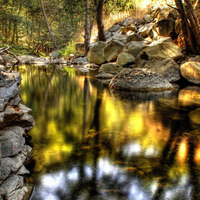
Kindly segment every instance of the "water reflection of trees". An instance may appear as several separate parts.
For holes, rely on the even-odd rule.
[[[125,98],[121,104],[128,110],[136,112],[145,110],[146,118],[151,117],[150,122],[152,127],[162,123],[162,129],[154,134],[153,137],[160,133],[165,139],[163,143],[159,148],[157,155],[153,148],[150,154],[145,154],[137,137],[133,134],[131,137],[125,127],[127,121],[131,120],[133,116],[123,112],[123,125],[120,123],[120,133],[111,128],[103,126],[105,113],[104,109],[106,101],[110,101],[110,97],[106,96],[104,86],[96,87],[94,82],[91,89],[91,80],[87,78],[83,77],[81,83],[68,73],[61,78],[55,73],[47,99],[50,103],[45,110],[45,115],[40,117],[38,122],[42,128],[37,142],[42,144],[51,146],[51,142],[48,144],[48,138],[46,134],[48,127],[45,128],[45,120],[51,121],[56,118],[56,133],[58,137],[60,133],[64,138],[65,143],[71,145],[71,150],[67,153],[64,151],[58,163],[50,162],[44,167],[46,175],[41,176],[41,182],[46,178],[51,177],[53,181],[61,172],[62,176],[59,185],[54,190],[55,199],[145,199],[200,199],[198,190],[199,186],[199,166],[195,159],[197,154],[197,148],[199,148],[198,130],[194,133],[190,132],[196,130],[191,123],[189,116],[189,112],[199,106],[199,104],[185,105],[182,100],[173,94],[167,98],[159,99],[165,95],[162,95],[155,99],[152,95],[149,101],[137,97],[131,97],[135,101],[130,101]],[[40,97],[39,101],[41,106],[44,101],[44,96],[45,86],[35,85],[39,88],[37,92],[44,95],[34,95],[30,98]],[[144,142],[149,139],[148,133],[145,128],[141,131]],[[35,199],[41,199],[44,193],[36,191]],[[186,141],[186,153],[180,150],[183,141]],[[62,109],[54,110],[53,106],[55,103],[62,105]],[[41,83],[48,85],[48,81],[43,80],[42,76],[37,75]],[[180,153],[185,154],[184,160],[179,160]],[[167,137],[161,134],[166,129]],[[54,170],[52,174],[46,173],[52,169]],[[147,114],[150,110],[154,113],[151,115]],[[38,82],[34,80],[31,84],[37,84]],[[56,92],[58,98],[54,98]],[[118,102],[115,96],[116,106]],[[117,110],[117,106],[111,108]],[[144,148],[148,151],[148,145]],[[80,89],[82,83],[83,90]],[[39,116],[39,112],[34,114]],[[45,186],[41,183],[41,188]],[[36,73],[33,71],[32,76]]]

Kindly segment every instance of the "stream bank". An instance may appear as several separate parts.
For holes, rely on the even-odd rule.
[[[28,138],[28,133],[34,126],[35,122],[32,116],[30,115],[31,109],[27,107],[21,103],[20,93],[20,89],[21,77],[19,73],[14,71],[10,73],[6,71],[4,66],[1,65],[0,68],[0,162],[1,166],[0,171],[0,199],[15,200],[22,200],[29,199],[28,195],[29,196],[32,192],[32,188],[26,187],[24,184],[24,180],[23,176],[30,173],[25,166],[30,160],[32,156],[32,148],[27,144]]]

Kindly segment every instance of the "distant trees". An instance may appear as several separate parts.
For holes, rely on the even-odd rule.
[[[43,0],[40,0],[41,5],[42,9],[42,10],[46,24],[47,27],[51,38],[53,44],[55,49],[59,49],[58,48],[57,44],[54,38],[54,36],[51,30],[51,28],[49,24],[47,16],[45,11],[44,4]]]

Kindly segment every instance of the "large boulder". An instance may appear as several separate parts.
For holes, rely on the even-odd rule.
[[[163,60],[162,61],[154,59],[150,60],[148,60],[144,66],[144,68],[148,68],[153,70],[158,73],[162,75],[170,82],[174,82],[179,80],[180,78],[180,70],[178,65],[174,60],[170,58],[167,58]]]
[[[18,57],[21,61],[22,64],[29,64],[34,60],[35,60],[36,57],[35,56],[25,55],[21,55],[23,56],[18,56]]]
[[[107,44],[106,42],[101,42],[101,41],[97,43],[91,47],[87,55],[87,59],[90,63],[94,63],[99,65],[105,63],[106,61],[104,54],[104,49]]]
[[[148,69],[134,68],[136,69],[134,69],[130,71],[126,71],[122,73],[117,74],[111,81],[109,85],[110,88],[116,90],[121,90],[140,91],[158,91],[169,90],[173,89],[173,87],[169,82],[168,80],[158,73],[152,71]]]
[[[198,62],[187,62],[180,66],[181,75],[189,82],[197,84],[200,84],[200,63]]]
[[[16,126],[12,127],[8,127],[4,129],[0,132],[1,148],[2,159],[3,158],[9,156],[13,156],[17,154],[22,151],[23,148],[25,144],[25,138],[23,137],[24,131],[24,129],[20,127]]]
[[[117,32],[113,35],[112,40],[117,41],[124,44],[126,43],[128,35],[124,35]]]
[[[154,46],[150,46],[146,48],[145,48],[138,54],[137,59],[138,60],[143,59],[147,60],[152,59],[154,58],[159,60],[163,60],[167,58],[177,59],[183,57],[183,54],[181,52],[181,48],[179,47],[175,44],[171,42],[163,42]]]
[[[101,66],[99,70],[99,72],[103,72],[112,74],[116,74],[119,73],[120,70],[119,69],[115,63],[108,63],[101,65]]]
[[[118,65],[116,66],[123,67],[127,67],[129,65],[134,64],[135,58],[134,56],[128,53],[123,52],[119,54],[117,58],[116,64]]]
[[[121,42],[116,40],[112,40],[109,44],[105,46],[104,51],[104,55],[107,62],[108,62],[116,60],[117,56],[121,53],[124,47],[124,44]]]
[[[163,19],[159,21],[155,24],[155,26],[157,31],[160,36],[164,36],[168,37],[166,36],[172,37],[174,35],[175,21],[172,19]]]
[[[132,41],[128,43],[127,43],[125,52],[130,54],[134,56],[135,58],[141,50],[146,47],[147,47],[146,41]]]

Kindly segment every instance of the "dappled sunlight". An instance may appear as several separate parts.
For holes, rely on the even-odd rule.
[[[200,166],[200,145],[198,145],[195,151],[195,158],[194,158],[196,163]]]
[[[187,138],[183,138],[180,143],[177,156],[178,161],[182,164],[185,163],[188,155],[188,143]]]

